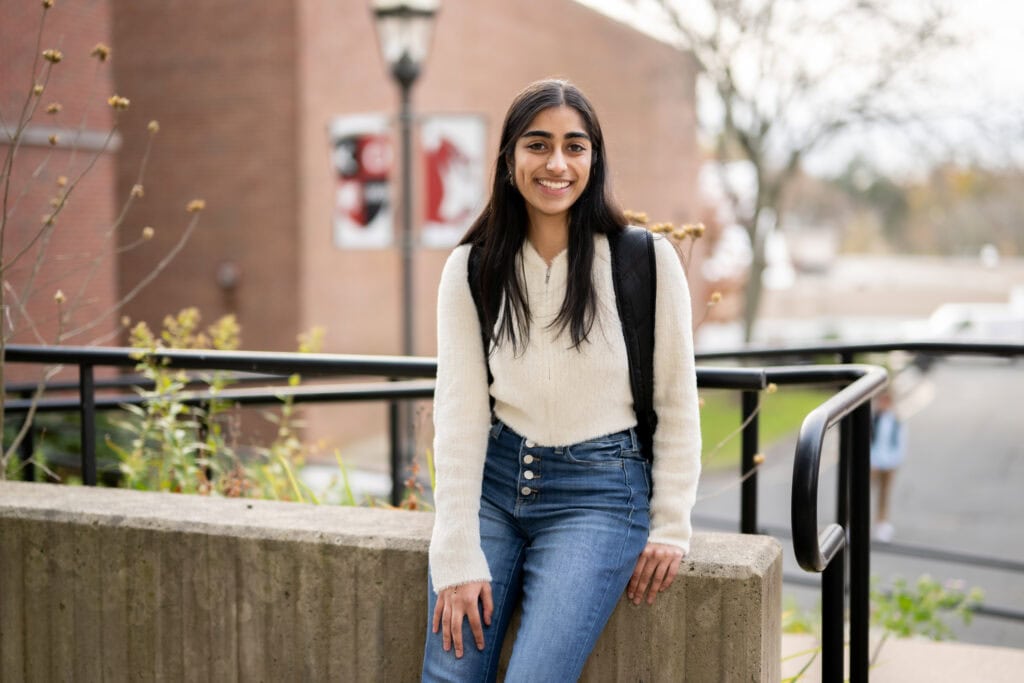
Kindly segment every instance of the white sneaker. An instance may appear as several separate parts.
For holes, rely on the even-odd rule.
[[[892,541],[895,533],[895,527],[887,521],[879,523],[876,527],[874,537],[878,541],[884,543],[888,543]]]

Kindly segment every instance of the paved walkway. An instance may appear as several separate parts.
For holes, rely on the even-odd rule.
[[[932,683],[942,681],[956,681],[960,683],[1018,683],[1024,671],[1024,650],[949,642],[936,642],[913,639],[889,639],[884,645],[870,674],[871,683]],[[814,654],[808,652],[817,646],[811,636],[785,635],[783,639],[783,680],[796,675]],[[799,679],[800,683],[817,683],[821,681],[820,658],[815,657],[814,661]]]

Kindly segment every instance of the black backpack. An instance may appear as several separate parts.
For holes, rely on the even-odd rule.
[[[649,461],[653,461],[653,436],[658,420],[653,404],[653,364],[656,285],[656,266],[653,236],[648,230],[636,227],[627,227],[620,232],[608,235],[612,264],[612,275],[617,306],[626,346],[631,386],[637,420],[636,430],[643,454]],[[485,358],[489,355],[490,336],[487,332],[487,319],[476,286],[479,280],[480,258],[478,247],[472,246],[468,261],[468,279],[479,319]],[[488,384],[494,380],[488,363]],[[490,404],[493,410],[493,396]]]

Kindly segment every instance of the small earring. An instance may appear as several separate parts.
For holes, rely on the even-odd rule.
[[[508,181],[511,186],[515,186],[515,182],[514,178],[513,171],[510,167],[508,170]]]

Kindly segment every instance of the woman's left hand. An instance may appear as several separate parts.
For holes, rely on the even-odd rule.
[[[667,589],[672,584],[677,573],[684,553],[682,549],[672,545],[656,543],[648,543],[640,555],[627,588],[627,598],[637,605],[643,601],[645,593],[648,604],[653,604],[658,593]]]

